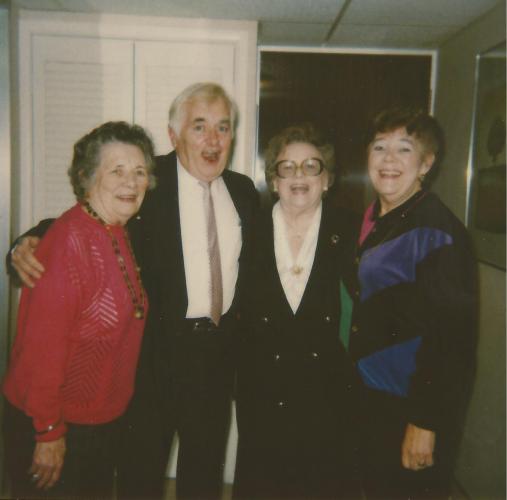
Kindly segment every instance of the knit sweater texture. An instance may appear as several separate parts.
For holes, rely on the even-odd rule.
[[[17,334],[11,355],[10,366],[3,385],[4,394],[11,403],[32,418],[38,441],[53,441],[66,433],[66,423],[94,425],[106,423],[118,417],[124,412],[133,392],[135,374],[145,320],[134,318],[132,299],[112,246],[111,238],[103,225],[84,212],[81,205],[77,204],[53,223],[36,250],[36,255],[46,269],[33,289],[26,288],[22,291],[18,315]],[[132,259],[122,226],[108,226],[117,240],[131,282],[139,298],[140,292]]]

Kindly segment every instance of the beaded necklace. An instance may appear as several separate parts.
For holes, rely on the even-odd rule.
[[[121,254],[118,241],[111,231],[110,227],[106,223],[90,205],[88,202],[84,202],[83,205],[87,213],[92,217],[101,223],[101,225],[105,228],[111,239],[113,249],[125,282],[129,291],[134,309],[134,317],[137,319],[144,319],[144,311],[145,297],[140,275],[140,269],[137,264],[130,240],[127,230],[123,227],[125,238],[130,254],[133,261],[140,292],[138,299],[131,281],[125,264],[125,259]]]

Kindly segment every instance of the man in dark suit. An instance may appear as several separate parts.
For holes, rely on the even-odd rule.
[[[234,333],[238,319],[244,269],[250,246],[250,229],[259,198],[253,184],[246,176],[226,170],[232,146],[237,107],[219,85],[205,83],[189,86],[174,100],[169,113],[169,133],[175,152],[157,158],[157,187],[147,195],[138,216],[128,224],[135,253],[142,270],[142,279],[149,296],[150,308],[138,370],[135,394],[125,418],[127,430],[119,463],[118,493],[121,498],[161,498],[169,452],[175,432],[179,438],[179,452],[177,468],[177,493],[180,498],[219,498],[221,489],[234,369]],[[12,264],[25,284],[32,285],[42,270],[32,254],[36,239],[26,238],[11,253]]]

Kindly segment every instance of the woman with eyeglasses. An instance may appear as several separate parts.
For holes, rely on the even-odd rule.
[[[270,189],[279,198],[270,211],[259,219],[255,241],[256,245],[243,315],[244,327],[241,341],[238,374],[237,414],[239,435],[238,452],[234,492],[236,498],[356,498],[353,422],[355,383],[352,366],[340,337],[341,304],[340,297],[341,277],[350,266],[355,240],[355,222],[353,216],[334,207],[322,198],[334,180],[334,151],[310,125],[287,127],[272,139],[265,153],[266,179]]]

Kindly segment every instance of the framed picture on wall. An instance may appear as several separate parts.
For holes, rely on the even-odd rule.
[[[505,42],[477,56],[475,106],[471,142],[468,211],[468,225],[476,246],[477,255],[480,261],[505,269],[506,265],[506,55]]]

